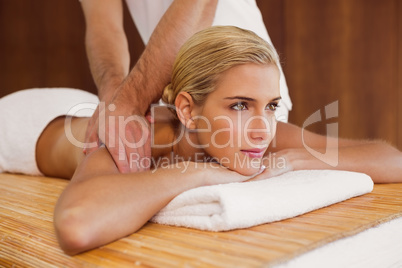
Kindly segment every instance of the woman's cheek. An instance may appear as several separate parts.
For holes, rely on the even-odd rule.
[[[209,140],[210,138],[210,145],[214,147],[221,148],[233,147],[234,139],[234,131],[233,119],[229,116],[228,116],[223,113],[219,114],[215,113],[214,117],[213,115],[208,116],[210,122],[211,130]]]
[[[270,135],[269,144],[271,143],[274,138],[276,134],[277,125],[277,121],[275,117],[273,116],[271,119],[271,124]]]

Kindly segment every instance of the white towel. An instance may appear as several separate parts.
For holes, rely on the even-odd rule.
[[[0,172],[21,173],[32,175],[43,175],[38,169],[36,161],[36,144],[41,134],[48,124],[54,119],[60,116],[68,115],[80,117],[87,117],[92,115],[99,101],[97,96],[88,92],[69,88],[39,88],[37,89],[28,89],[15,92],[0,99]]]
[[[151,221],[162,224],[187,227],[212,231],[223,231],[241,228],[245,228],[265,223],[286,219],[354,197],[370,192],[373,188],[373,182],[367,174],[344,171],[322,170],[303,170],[289,172],[276,177],[263,180],[201,187],[189,190],[175,197],[170,203],[151,219]]]
[[[366,268],[375,268],[382,267],[395,268],[402,267],[402,216],[389,222],[383,223],[379,225],[363,231],[353,236],[346,237],[335,241],[296,257],[284,263],[274,266],[276,268],[296,268],[315,267],[336,268],[343,267]]]

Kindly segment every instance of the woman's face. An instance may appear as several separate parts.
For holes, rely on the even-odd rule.
[[[280,99],[279,82],[279,71],[275,65],[259,65],[250,63],[237,66],[225,71],[220,77],[216,89],[208,95],[204,104],[193,109],[193,119],[196,125],[198,144],[203,147],[206,153],[225,166],[244,175],[253,175],[260,170],[263,158],[268,146],[274,137],[276,129],[276,121],[274,113]]]

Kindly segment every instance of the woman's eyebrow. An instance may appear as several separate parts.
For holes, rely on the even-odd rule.
[[[277,101],[282,99],[282,97],[278,96],[280,97],[277,97],[271,100],[272,101]]]
[[[237,99],[249,101],[257,101],[254,99],[249,97],[239,96],[235,96],[231,97],[227,97],[223,99],[227,99],[232,100],[234,99]]]
[[[232,97],[227,97],[224,99],[230,99],[228,100],[237,99],[249,101],[255,101],[257,100],[249,97],[239,96],[234,96]],[[272,101],[276,101],[281,100],[281,99],[280,95],[279,97],[277,97],[271,100]]]

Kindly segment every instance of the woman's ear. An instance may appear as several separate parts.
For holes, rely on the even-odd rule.
[[[191,114],[195,105],[192,98],[190,94],[186,92],[180,92],[177,96],[175,102],[176,109],[177,115],[179,119],[184,126],[189,129],[196,129],[196,127]]]

